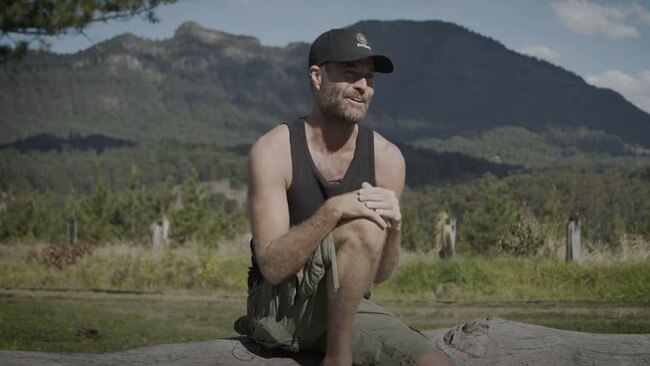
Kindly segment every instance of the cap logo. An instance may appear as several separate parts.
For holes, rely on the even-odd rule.
[[[371,49],[368,44],[368,42],[365,36],[361,33],[357,33],[356,35],[357,43],[357,47],[361,47],[371,50]]]

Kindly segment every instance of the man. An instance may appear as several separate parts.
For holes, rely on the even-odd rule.
[[[349,29],[333,29],[319,36],[310,47],[309,72],[313,101],[309,116],[276,127],[258,140],[251,149],[249,165],[249,199],[253,236],[251,244],[253,264],[249,273],[248,314],[234,324],[238,332],[250,335],[266,347],[277,347],[296,352],[303,349],[316,349],[325,353],[323,365],[453,365],[447,357],[435,351],[431,341],[370,301],[367,296],[370,285],[387,280],[397,265],[400,253],[401,219],[399,200],[404,187],[405,162],[398,148],[376,133],[359,124],[364,117],[374,92],[374,72],[391,73],[394,66],[388,57],[375,54],[363,34]]]

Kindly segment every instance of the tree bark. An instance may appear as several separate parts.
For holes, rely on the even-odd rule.
[[[425,332],[438,349],[450,356],[459,366],[498,365],[554,366],[563,365],[614,365],[650,365],[650,334],[636,335],[596,334],[559,330],[494,318],[481,319],[452,328]],[[248,337],[233,338],[177,344],[170,344],[105,354],[66,354],[19,351],[0,351],[0,366],[57,365],[79,366],[83,365],[122,366],[166,365],[225,366],[254,365],[318,365],[321,355],[314,352],[302,352],[298,354],[267,350]]]

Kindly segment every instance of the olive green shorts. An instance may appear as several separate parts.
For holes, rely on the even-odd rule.
[[[260,281],[248,290],[247,316],[238,319],[235,328],[239,333],[250,335],[258,342],[268,348],[279,348],[294,352],[309,349],[325,352],[326,348],[327,313],[326,309],[327,297],[326,274],[332,271],[336,290],[338,285],[335,251],[331,236],[328,235],[306,265],[298,274],[278,285],[273,285],[265,281]],[[420,356],[434,349],[433,342],[420,332],[407,326],[394,315],[386,311],[365,297],[361,301],[353,322],[352,343],[353,361],[355,365],[414,365]]]

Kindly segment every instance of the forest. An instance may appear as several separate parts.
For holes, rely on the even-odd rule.
[[[3,192],[0,201],[0,241],[5,242],[42,242],[66,244],[67,224],[70,219],[78,221],[80,242],[93,245],[119,242],[146,245],[151,241],[151,223],[167,218],[171,222],[170,241],[179,247],[190,241],[215,248],[220,242],[248,232],[245,197],[246,185],[246,155],[250,145],[239,145],[226,149],[212,145],[195,145],[170,142],[154,146],[115,147],[102,152],[67,148],[48,152],[36,151],[21,152],[16,148],[5,149],[0,167],[6,173],[0,181]],[[550,256],[552,248],[563,245],[568,217],[580,218],[583,236],[592,248],[614,248],[627,238],[648,238],[650,234],[650,166],[606,170],[551,168],[527,169],[521,166],[495,163],[461,153],[440,152],[409,146],[401,146],[407,162],[407,188],[402,201],[404,224],[403,249],[426,254],[435,248],[441,220],[452,217],[458,219],[458,253],[479,255]]]

